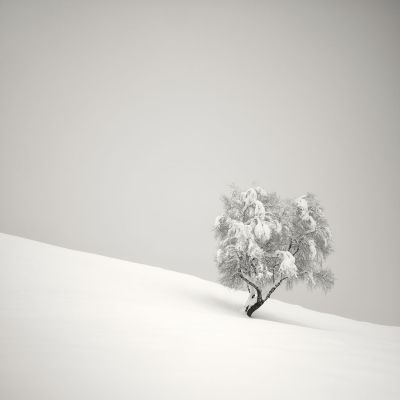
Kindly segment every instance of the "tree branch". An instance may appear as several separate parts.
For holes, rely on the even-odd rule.
[[[300,245],[299,244],[295,252],[291,254],[294,256],[297,254],[300,249]]]
[[[300,246],[306,236],[306,234],[305,234],[297,241],[296,245],[297,243],[297,249],[291,254],[294,256],[299,252],[300,248]],[[291,238],[291,242],[289,248],[288,252],[289,251],[290,251],[290,253],[293,245],[292,239]]]
[[[289,246],[288,247],[288,251],[291,251],[292,246],[293,242],[292,238],[290,238]]]
[[[238,273],[239,277],[243,280],[249,285],[253,287],[256,291],[257,295],[257,299],[262,299],[262,295],[261,291],[258,287],[257,285],[256,285],[247,278],[241,273]]]
[[[279,266],[281,264],[277,263],[279,264],[275,264],[272,268],[273,278],[273,282],[275,285],[275,268]]]
[[[263,301],[264,303],[272,294],[280,285],[285,279],[288,279],[288,277],[284,277],[280,279],[270,290]]]

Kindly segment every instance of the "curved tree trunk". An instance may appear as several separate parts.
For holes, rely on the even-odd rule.
[[[280,285],[287,277],[283,277],[271,288],[264,299],[262,297],[261,292],[258,288],[257,293],[257,298],[256,302],[252,304],[247,306],[245,310],[248,317],[251,317],[254,312],[258,309],[269,299],[272,294]]]
[[[255,301],[257,302],[252,305],[247,307],[246,308],[246,313],[248,317],[251,317],[254,312],[264,304],[265,300],[260,299],[262,300],[259,301]]]

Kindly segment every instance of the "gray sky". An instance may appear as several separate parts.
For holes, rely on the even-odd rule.
[[[216,246],[212,231],[214,219],[222,210],[220,196],[233,182],[246,189],[254,183],[289,198],[314,191],[325,207],[334,234],[336,253],[327,261],[338,277],[332,293],[310,292],[298,285],[290,293],[282,289],[274,297],[318,310],[374,322],[400,325],[399,292],[400,267],[398,255],[400,212],[399,190],[400,54],[400,2],[392,1],[141,1],[0,1],[0,231],[73,248],[164,267],[212,280],[218,279],[213,259]]]

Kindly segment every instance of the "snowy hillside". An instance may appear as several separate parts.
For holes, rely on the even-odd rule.
[[[5,400],[88,399],[259,399],[400,399],[400,327],[387,327],[354,321],[271,300],[250,319],[239,311],[247,298],[246,293],[231,291],[219,285],[190,276],[161,269],[56,247],[0,233],[0,398]]]

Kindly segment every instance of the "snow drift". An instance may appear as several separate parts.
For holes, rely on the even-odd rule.
[[[240,312],[247,295],[194,277],[157,268],[65,249],[7,235],[0,234],[0,398],[5,400],[24,399],[97,399],[249,399],[253,398],[296,399],[400,399],[400,328],[382,326],[350,320],[271,300],[251,320]]]

